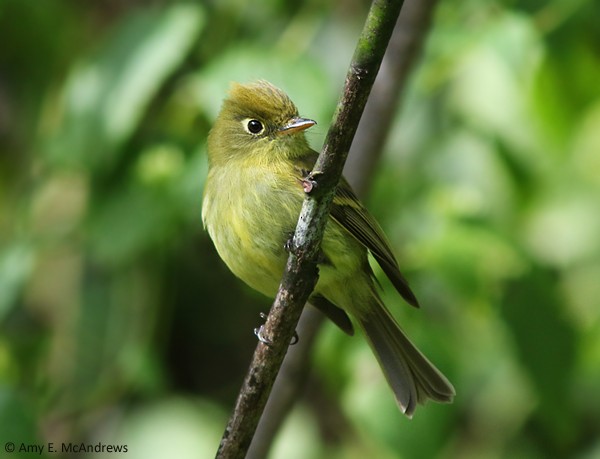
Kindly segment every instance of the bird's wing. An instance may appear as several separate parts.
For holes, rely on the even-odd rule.
[[[309,302],[319,310],[343,331],[350,336],[354,335],[354,328],[348,315],[345,311],[329,301],[324,296],[317,294],[310,296]]]
[[[336,221],[368,249],[381,267],[396,289],[409,304],[418,307],[418,301],[408,285],[406,280],[401,273],[388,241],[379,225],[374,218],[361,203],[346,180],[342,177],[334,197],[331,213],[332,218]]]
[[[396,289],[408,303],[415,307],[419,307],[418,301],[408,285],[406,280],[401,273],[388,241],[379,225],[374,218],[362,204],[347,181],[342,177],[336,191],[331,210],[331,217],[352,235],[356,239],[368,249],[381,267]],[[307,174],[312,169],[318,154],[312,150],[299,160],[298,167]]]

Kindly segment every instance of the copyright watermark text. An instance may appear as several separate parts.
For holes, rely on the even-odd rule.
[[[128,453],[128,446],[125,444],[110,444],[101,442],[91,443],[82,442],[78,443],[72,442],[66,442],[56,443],[54,442],[40,443],[13,442],[9,441],[4,443],[4,451],[7,453],[31,453],[41,455],[45,453],[109,453]]]

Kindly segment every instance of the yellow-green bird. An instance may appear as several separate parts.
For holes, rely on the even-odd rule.
[[[301,118],[295,105],[285,93],[265,80],[247,84],[234,84],[208,137],[209,170],[204,192],[202,218],[220,256],[234,274],[250,286],[272,298],[276,294],[287,260],[286,243],[295,229],[305,194],[302,181],[313,166],[318,155],[307,143],[304,131],[317,123],[311,119]],[[311,297],[311,302],[349,335],[353,335],[353,326],[348,313],[363,331],[403,412],[410,417],[418,404],[430,399],[440,402],[451,402],[455,393],[454,388],[442,373],[411,343],[386,308],[379,296],[373,272],[368,261],[368,251],[372,254],[403,298],[414,307],[418,302],[401,273],[390,246],[379,225],[358,199],[347,182],[343,178],[338,187],[323,238],[319,280]]]

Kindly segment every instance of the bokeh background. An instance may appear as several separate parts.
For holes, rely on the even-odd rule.
[[[207,170],[205,138],[230,82],[268,79],[288,92],[304,114],[320,123],[307,134],[315,149],[321,146],[369,3],[362,0],[286,1],[0,0],[0,457],[28,458],[40,455],[17,453],[5,456],[4,443],[82,442],[128,445],[127,459],[213,457],[257,339],[252,332],[271,303],[238,282],[218,258],[201,224],[201,195]],[[401,416],[365,342],[325,323],[314,348],[307,387],[277,437],[271,458],[600,458],[600,27],[600,4],[592,0],[440,1],[422,55],[410,78],[366,200],[393,243],[401,265],[423,305],[419,312],[405,306],[384,281],[384,298],[413,339],[452,380],[458,393],[454,404],[422,406],[411,421]]]

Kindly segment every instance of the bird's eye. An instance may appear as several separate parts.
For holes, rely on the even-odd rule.
[[[264,129],[263,124],[259,121],[255,119],[252,119],[247,122],[247,130],[252,134],[259,134]]]

